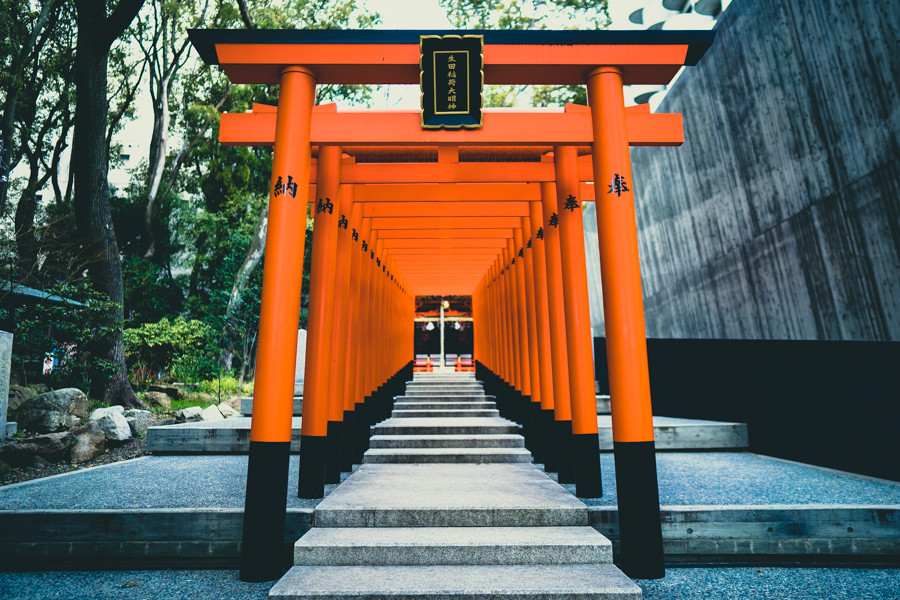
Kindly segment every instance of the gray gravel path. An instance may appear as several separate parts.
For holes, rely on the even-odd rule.
[[[140,508],[201,507],[241,508],[244,500],[247,456],[217,456],[151,456],[20,484],[0,487],[0,509]],[[733,452],[667,453],[657,454],[661,505],[855,504],[900,504],[900,483],[889,483],[782,461],[754,454]],[[585,500],[588,505],[614,506],[616,502],[614,461],[611,454],[601,454],[605,497]],[[288,508],[314,507],[318,501],[296,499],[298,456],[291,456]],[[575,486],[564,486],[573,492]]]
[[[645,600],[767,600],[787,598],[797,600],[900,600],[900,569],[772,568],[768,567],[692,568],[669,568],[663,580],[637,580]],[[272,583],[243,583],[238,580],[236,571],[207,570],[203,571],[140,571],[0,573],[0,597],[21,600],[42,600],[47,598],[138,600],[264,600]]]

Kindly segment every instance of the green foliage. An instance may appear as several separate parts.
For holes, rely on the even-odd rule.
[[[134,384],[139,386],[161,377],[158,375],[168,373],[170,378],[184,382],[196,382],[215,373],[215,356],[212,351],[215,347],[214,330],[206,324],[197,320],[186,320],[180,316],[171,321],[165,317],[154,323],[146,323],[138,327],[124,330],[126,357]]]
[[[91,348],[96,342],[113,336],[117,325],[106,328],[96,326],[110,310],[111,304],[105,296],[97,292],[85,280],[50,286],[42,290],[45,300],[31,300],[24,296],[16,303],[8,292],[0,303],[0,319],[14,323],[13,362],[29,379],[39,376],[43,362],[48,355],[57,363],[49,378],[51,388],[77,387],[88,393],[91,373],[95,370],[109,374],[114,373],[115,365],[91,353]]]

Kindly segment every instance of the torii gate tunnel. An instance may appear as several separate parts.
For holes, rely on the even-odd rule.
[[[623,84],[667,84],[682,66],[696,64],[714,39],[709,31],[283,31],[193,30],[191,39],[206,63],[220,65],[233,83],[280,84],[278,107],[256,105],[250,113],[221,115],[220,140],[225,145],[274,145],[241,561],[241,579],[259,581],[277,578],[282,574],[296,342],[307,211],[315,215],[298,496],[309,499],[324,496],[324,483],[336,483],[367,448],[369,425],[388,416],[392,400],[412,373],[415,295],[472,295],[476,370],[505,412],[523,424],[528,447],[563,482],[573,483],[580,498],[602,494],[582,216],[583,201],[596,202],[617,486],[622,568],[630,577],[662,577],[664,572],[644,320],[629,146],[674,146],[683,143],[681,114],[651,114],[646,107],[624,108]],[[316,84],[420,84],[420,35],[450,35],[482,35],[484,84],[587,84],[589,107],[568,105],[563,110],[485,111],[481,129],[425,130],[420,112],[337,111],[334,105],[314,106]]]

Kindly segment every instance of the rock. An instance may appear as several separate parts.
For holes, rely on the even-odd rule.
[[[38,395],[50,392],[51,390],[49,386],[43,383],[37,383],[29,386],[32,390],[34,390]]]
[[[132,434],[131,429],[124,415],[124,408],[121,406],[113,406],[106,408],[100,408],[93,411],[88,419],[89,422],[96,422],[103,431],[107,440],[111,442],[124,442],[132,438]]]
[[[38,395],[37,392],[31,388],[15,385],[11,385],[9,389],[8,404],[8,415],[12,416],[24,402]]]
[[[28,439],[9,442],[0,446],[0,459],[10,465],[17,467],[29,467],[34,465],[36,457],[52,462],[67,460],[74,440],[70,432],[61,432],[36,436]]]
[[[170,398],[174,400],[181,399],[182,395],[180,390],[176,386],[164,385],[157,384],[155,385],[150,385],[148,389],[152,392],[161,393],[166,395]]]
[[[4,461],[0,460],[0,476],[6,475],[12,473],[13,467]]]
[[[150,411],[134,409],[124,411],[123,415],[128,423],[134,435],[144,435],[152,422],[152,414]]]
[[[20,428],[43,433],[50,433],[64,430],[79,425],[87,414],[89,407],[89,403],[85,394],[76,388],[66,388],[38,395],[25,401],[19,408],[17,412],[17,419]]]
[[[201,414],[203,410],[199,407],[190,407],[178,411],[175,413],[176,419],[180,422],[196,422],[202,420]]]
[[[201,420],[206,421],[215,421],[224,420],[224,417],[217,407],[215,405],[211,405],[201,411]]]
[[[70,460],[74,463],[80,463],[94,458],[102,454],[106,451],[106,437],[104,432],[96,421],[90,421],[71,431],[74,442],[71,449]]]
[[[171,399],[167,394],[157,391],[149,391],[144,394],[144,402],[152,407],[154,406],[167,409],[171,408]]]
[[[224,418],[232,418],[240,416],[240,413],[234,409],[231,405],[226,402],[222,402],[217,406],[218,410]]]

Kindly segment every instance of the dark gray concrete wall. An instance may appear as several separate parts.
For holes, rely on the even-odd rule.
[[[685,144],[679,148],[635,148],[632,153],[648,337],[687,337],[900,340],[900,3],[896,0],[742,0],[732,3],[719,22],[717,40],[698,66],[686,69],[657,111],[684,114]],[[595,293],[599,286],[596,246],[588,254]],[[602,312],[595,297],[592,306],[595,335],[602,335]]]

